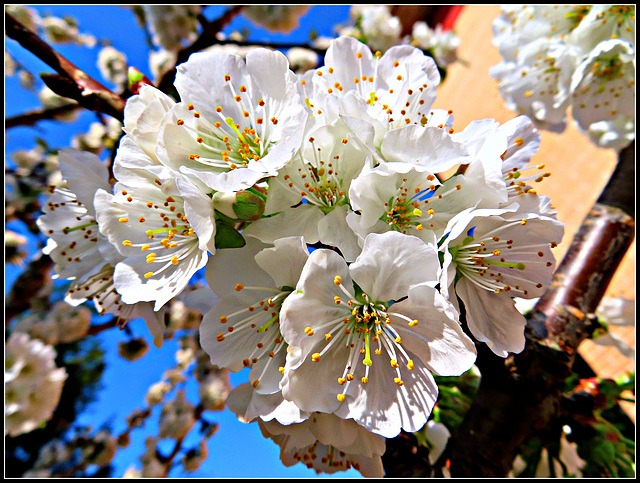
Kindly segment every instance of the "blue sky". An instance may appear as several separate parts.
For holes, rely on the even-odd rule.
[[[131,363],[117,356],[117,343],[126,339],[125,334],[116,329],[104,332],[99,335],[107,355],[107,367],[102,382],[104,387],[100,392],[96,401],[79,417],[79,423],[92,425],[96,429],[107,422],[117,434],[125,429],[124,419],[133,409],[143,407],[147,388],[162,377],[163,372],[174,364],[174,356],[177,346],[175,339],[167,341],[160,351],[153,346],[142,321],[136,321],[131,324],[135,336],[146,336],[151,349],[142,360]],[[229,410],[207,413],[207,419],[219,423],[219,431],[208,441],[209,458],[197,472],[189,474],[178,471],[171,472],[171,477],[281,477],[285,478],[316,477],[316,473],[300,464],[287,468],[279,462],[279,447],[261,435],[257,424],[242,424]],[[128,8],[106,5],[84,6],[58,5],[32,6],[42,13],[50,13],[57,16],[72,15],[77,19],[81,32],[90,33],[99,39],[109,39],[114,47],[126,54],[129,64],[149,75],[148,50],[142,30],[138,26],[133,14]],[[300,27],[289,35],[273,34],[238,16],[224,31],[251,29],[251,41],[307,42],[311,29],[324,36],[333,36],[335,25],[348,19],[349,6],[313,6],[300,20]],[[37,136],[46,140],[50,146],[63,148],[70,146],[73,135],[87,131],[90,124],[96,121],[96,114],[86,111],[72,124],[44,121],[33,127],[18,127],[8,131],[5,141],[5,155],[19,149],[32,149],[35,145],[33,139]],[[144,439],[149,435],[157,434],[157,408],[144,428],[132,431],[132,445],[116,454],[114,476],[120,476],[131,466],[140,467],[139,457],[144,451]],[[5,116],[9,117],[40,106],[35,94],[20,88],[15,77],[5,78]],[[55,46],[58,51],[91,76],[102,81],[96,65],[99,47]],[[36,75],[42,72],[53,72],[50,68],[12,41],[6,39],[6,44],[12,55]],[[9,290],[19,272],[8,266],[5,276],[5,294]],[[205,13],[208,18],[214,18],[225,9],[222,5],[207,7]],[[234,386],[247,381],[249,376],[244,371],[231,377]],[[357,471],[336,473],[336,477],[361,477]],[[188,385],[187,394],[191,401],[195,401],[196,386]],[[160,446],[168,453],[172,444]],[[19,226],[12,225],[18,232],[25,233]],[[36,244],[32,242],[30,246],[32,255]]]

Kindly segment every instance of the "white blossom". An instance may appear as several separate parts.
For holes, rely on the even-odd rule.
[[[317,473],[333,473],[354,468],[366,477],[381,478],[384,474],[381,457],[385,450],[385,439],[364,429],[353,421],[342,419],[332,414],[316,412],[303,422],[284,426],[275,420],[267,421],[257,420],[264,436],[271,439],[280,446],[280,458],[285,466],[292,466],[298,463],[302,463]]]
[[[91,123],[89,131],[87,133],[74,136],[72,140],[72,147],[83,151],[87,151],[92,153],[98,155],[105,149],[112,149],[121,135],[122,125],[119,121],[113,118],[108,118],[105,123],[99,122]]]
[[[175,399],[165,404],[161,410],[160,419],[160,429],[159,436],[162,438],[172,438],[177,440],[184,438],[196,422],[194,414],[194,407],[186,398],[184,389],[177,392]]]
[[[66,369],[57,367],[55,361],[56,353],[54,348],[36,339],[32,339],[25,333],[13,332],[6,343],[5,350],[5,434],[15,436],[32,431],[51,418],[60,398],[64,382],[67,377]]]
[[[635,300],[618,297],[609,297],[605,296],[598,306],[595,313],[605,326],[605,333],[594,336],[591,340],[598,345],[611,346],[615,347],[624,356],[635,360],[635,349],[629,345],[626,341],[612,333],[609,329],[609,326],[620,326],[622,327],[635,326],[636,319],[635,314]]]
[[[199,382],[199,387],[198,391],[200,402],[206,410],[222,410],[224,407],[226,399],[231,390],[231,388],[227,380],[217,375],[211,375],[211,376]]]
[[[555,264],[551,249],[559,243],[563,234],[563,225],[553,218],[539,215],[536,210],[530,211],[514,203],[502,209],[468,209],[453,217],[446,229],[447,235],[440,248],[444,255],[444,264],[440,280],[441,288],[454,302],[456,295],[463,301],[466,311],[466,320],[471,332],[476,339],[487,344],[495,354],[505,358],[511,352],[519,352],[524,349],[525,339],[524,333],[525,319],[516,309],[512,297],[531,298],[539,297],[550,283]]]
[[[425,435],[429,443],[429,460],[431,465],[434,465],[443,453],[446,447],[451,434],[444,424],[429,420],[426,426]]]
[[[319,62],[319,57],[317,53],[309,49],[298,47],[292,47],[287,51],[286,55],[292,70],[297,73],[303,73],[310,69],[313,69],[317,67]]]
[[[374,144],[377,149],[388,130],[408,125],[433,126],[449,129],[452,121],[438,111],[431,109],[436,95],[436,88],[441,79],[433,59],[424,55],[420,49],[407,45],[393,46],[382,55],[379,51],[373,54],[368,46],[351,37],[341,37],[332,41],[325,57],[325,66],[307,72],[299,78],[300,90],[315,118],[326,112],[332,116],[339,114],[374,124],[376,134]],[[357,134],[360,125],[356,122],[351,129]],[[344,98],[343,103],[337,106],[337,99]],[[326,123],[330,123],[334,117],[330,117]]]
[[[635,6],[620,5],[572,6],[535,5],[531,6],[505,6],[493,25],[494,41],[505,60],[491,69],[491,75],[498,79],[500,91],[508,107],[532,118],[539,127],[559,133],[566,128],[568,106],[579,128],[598,146],[621,150],[634,139],[635,113]]]
[[[149,67],[154,79],[158,80],[172,68],[175,66],[177,58],[177,53],[174,51],[161,48],[160,49],[149,53]]]
[[[9,52],[6,49],[4,52],[4,59],[5,75],[9,77],[15,75],[16,71],[18,71],[18,65]]]
[[[97,41],[95,37],[89,34],[81,34],[75,24],[71,20],[52,16],[47,16],[42,19],[40,24],[44,30],[45,36],[47,40],[53,43],[64,44],[75,44],[88,47],[94,47]]]
[[[152,39],[154,44],[167,50],[173,51],[177,51],[181,49],[186,45],[193,43],[197,37],[197,17],[201,9],[201,5],[142,5],[146,20],[152,35]]]
[[[560,435],[559,450],[556,456],[551,456],[549,448],[544,447],[541,449],[540,458],[535,471],[535,478],[566,477],[575,477],[579,478],[583,476],[582,470],[587,463],[579,455],[577,448],[577,444],[568,441],[564,432]],[[526,468],[526,462],[519,454],[514,461],[512,470],[509,476],[519,476]],[[550,467],[553,467],[553,476],[551,472]]]
[[[194,273],[205,265],[209,251],[215,252],[214,242],[215,226],[213,204],[211,199],[185,180],[176,177],[174,173],[160,165],[156,171],[144,167],[128,169],[122,166],[117,175],[120,181],[114,186],[113,194],[101,189],[95,194],[95,203],[100,231],[113,245],[122,258],[115,265],[114,278],[115,286],[126,304],[155,301],[154,311],[159,309],[184,289]]]
[[[415,431],[425,424],[437,397],[437,387],[430,373],[459,375],[475,362],[475,346],[462,332],[454,308],[433,288],[439,267],[435,246],[427,244],[413,236],[390,232],[381,235],[370,234],[365,241],[362,252],[353,264],[349,265],[333,251],[322,249],[311,252],[295,291],[283,303],[281,329],[290,347],[281,387],[285,399],[292,401],[303,411],[333,413],[344,419],[351,418],[370,431],[388,437],[395,437],[400,430]],[[319,390],[308,391],[311,384]]]
[[[223,250],[211,259],[207,267],[206,277],[212,290],[221,300],[203,318],[200,330],[201,345],[211,358],[211,364],[236,372],[245,367],[252,367],[249,378],[253,386],[261,393],[272,394],[280,391],[279,385],[287,353],[287,346],[281,333],[280,314],[282,305],[295,287],[309,253],[303,239],[299,237],[284,238],[276,241],[273,249],[248,236],[246,247],[238,249]]]
[[[126,55],[120,51],[111,46],[105,46],[100,51],[98,55],[97,65],[103,77],[118,86],[124,85],[128,80],[128,70]]]
[[[145,402],[150,406],[158,405],[162,403],[166,394],[171,390],[171,385],[164,381],[160,381],[150,386],[145,397]]]
[[[43,207],[44,215],[38,218],[37,223],[42,233],[50,238],[43,252],[51,256],[54,262],[54,278],[73,279],[65,298],[66,303],[76,306],[87,300],[92,300],[100,314],[108,312],[125,320],[129,320],[140,317],[144,318],[149,330],[154,337],[154,342],[158,347],[162,345],[164,324],[146,303],[129,305],[122,303],[120,293],[114,288],[114,266],[123,258],[105,237],[100,233],[93,202],[97,190],[111,189],[107,167],[93,154],[72,149],[60,151],[61,169],[70,189],[56,188],[52,191],[47,204]]]
[[[399,18],[391,15],[389,7],[385,5],[353,5],[350,10],[350,16],[355,25],[347,26],[340,31],[340,35],[353,35],[368,45],[374,50],[384,51],[397,44],[401,43],[401,39],[402,25]]]
[[[229,408],[245,423],[258,422],[264,436],[271,439],[280,446],[280,458],[287,467],[301,462],[319,473],[332,473],[354,467],[365,476],[382,476],[382,465],[380,457],[385,451],[384,438],[368,431],[353,421],[339,418],[332,414],[318,412],[310,413],[302,411],[293,403],[284,399],[280,392],[272,394],[260,394],[248,382],[235,388],[229,395],[227,402]]]
[[[278,238],[290,236],[303,236],[307,243],[321,242],[328,245],[337,246],[348,260],[354,260],[359,252],[357,241],[346,222],[346,217],[349,212],[348,195],[350,183],[371,160],[371,152],[358,141],[341,119],[337,119],[332,123],[312,130],[302,148],[288,165],[281,169],[277,177],[269,179],[269,194],[265,208],[265,215],[276,215],[256,221],[244,231],[247,235],[255,236],[265,243],[272,243]],[[369,138],[373,138],[373,129],[369,125]],[[365,133],[361,131],[360,136],[365,137]]]
[[[627,145],[630,139],[630,127],[625,127],[625,123],[635,122],[635,49],[627,42],[613,38],[599,43],[577,68],[572,78],[573,101],[572,106],[572,115],[581,129],[589,134],[592,141],[601,146],[618,150]],[[605,133],[613,133],[603,137],[600,133],[604,124],[608,127]]]
[[[295,75],[289,70],[287,61],[283,54],[265,49],[255,49],[247,54],[246,63],[240,57],[223,53],[203,52],[192,55],[189,61],[179,66],[175,84],[182,101],[175,105],[163,119],[158,135],[156,154],[162,164],[189,177],[194,182],[201,182],[216,191],[236,191],[250,187],[263,177],[272,176],[289,161],[301,144],[303,132],[300,128],[306,122],[307,114],[295,86]]]
[[[16,323],[13,329],[14,331],[28,333],[31,338],[37,338],[50,345],[55,345],[59,343],[69,343],[83,338],[87,333],[89,328],[91,317],[91,313],[87,308],[81,307],[74,307],[63,301],[54,305],[50,312],[35,312],[19,319]]]
[[[243,9],[242,14],[253,22],[263,27],[272,32],[281,32],[288,33],[295,29],[298,25],[299,18],[304,15],[309,8],[309,5],[249,5]]]
[[[37,11],[34,9],[21,5],[5,5],[5,11],[12,16],[27,28],[33,32],[37,32],[39,26],[42,20]]]
[[[437,25],[435,29],[431,29],[424,21],[418,21],[413,24],[411,38],[411,44],[416,46],[424,50],[430,50],[433,54],[436,61],[439,66],[444,68],[457,61],[457,50],[460,44],[460,40],[456,34],[452,31],[447,31],[443,30],[441,25]]]

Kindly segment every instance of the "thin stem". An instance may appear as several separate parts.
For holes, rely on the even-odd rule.
[[[22,114],[10,117],[5,119],[5,129],[21,126],[32,126],[43,120],[56,120],[57,116],[73,113],[83,107],[78,104],[68,104],[56,108],[35,110],[29,111]]]

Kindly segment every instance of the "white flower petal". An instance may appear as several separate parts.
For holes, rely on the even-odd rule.
[[[467,152],[463,145],[453,141],[448,133],[441,128],[410,125],[405,127],[391,130],[385,135],[381,148],[382,153],[387,161],[409,162],[422,165],[430,171],[436,173],[445,171],[459,164],[465,164],[467,157]]]
[[[506,294],[494,294],[488,291],[477,288],[470,282],[462,277],[456,285],[456,293],[465,304],[466,312],[466,318],[469,329],[476,339],[482,342],[486,342],[489,348],[497,355],[501,357],[507,357],[509,352],[518,353],[524,349],[525,343],[524,328],[526,324],[526,320],[515,307],[513,299]]]
[[[365,240],[361,255],[349,268],[352,277],[369,297],[375,300],[388,301],[397,300],[408,295],[410,286],[422,283],[435,285],[438,276],[439,264],[436,248],[423,242],[419,238],[394,232],[389,232],[384,234],[370,234]]]

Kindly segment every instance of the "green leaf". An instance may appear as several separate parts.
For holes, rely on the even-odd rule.
[[[244,246],[246,242],[240,233],[236,229],[229,225],[218,220],[216,223],[216,232],[214,241],[216,248],[239,248]]]

